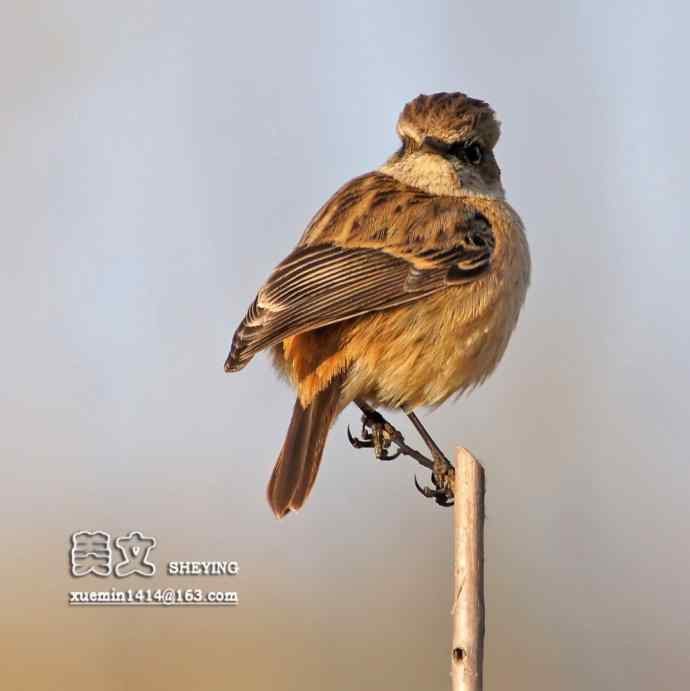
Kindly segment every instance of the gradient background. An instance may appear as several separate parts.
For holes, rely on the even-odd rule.
[[[481,390],[424,418],[442,445],[470,447],[488,470],[486,686],[490,689],[674,689],[687,687],[690,610],[688,415],[690,244],[686,212],[690,156],[687,29],[690,13],[682,3],[484,2],[368,3],[4,2],[0,11],[2,384],[0,388],[2,520],[1,686],[8,689],[448,689],[451,515],[418,498],[410,461],[382,465],[346,445],[345,426],[359,421],[355,410],[346,411],[332,432],[315,492],[303,512],[278,523],[266,507],[264,488],[288,423],[293,397],[262,355],[239,375],[224,375],[222,366],[233,330],[268,272],[293,246],[311,215],[342,182],[380,164],[397,146],[394,125],[401,106],[419,93],[458,89],[491,102],[505,125],[497,151],[509,199],[524,217],[533,254],[533,282],[517,332],[497,373]],[[81,528],[155,535],[159,569],[170,559],[238,559],[243,570],[235,579],[71,579],[66,568],[70,534]],[[233,609],[69,609],[68,590],[168,585],[239,590],[240,606]]]

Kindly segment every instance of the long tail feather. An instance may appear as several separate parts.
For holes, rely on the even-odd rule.
[[[306,409],[302,407],[299,398],[295,403],[292,417],[284,444],[274,467],[267,489],[268,501],[275,515],[280,519],[291,511],[301,509],[314,484],[320,464],[328,432],[337,414],[343,378],[342,374],[334,378],[326,388],[318,393]]]

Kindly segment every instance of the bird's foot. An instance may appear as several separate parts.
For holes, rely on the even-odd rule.
[[[428,498],[434,498],[437,504],[444,506],[452,506],[454,503],[454,491],[455,469],[451,463],[440,453],[432,452],[433,464],[431,479],[434,487],[424,486],[420,486],[415,476],[415,485],[419,492]]]
[[[376,411],[372,410],[365,413],[362,418],[362,426],[361,439],[352,435],[348,426],[347,432],[349,441],[354,448],[373,448],[377,459],[388,461],[397,458],[401,453],[400,447],[393,453],[389,452],[391,445],[403,440],[402,435]]]
[[[401,455],[409,456],[426,468],[432,471],[431,479],[434,487],[421,487],[415,477],[415,486],[425,497],[432,498],[441,506],[453,506],[455,469],[434,443],[422,427],[421,430],[432,453],[431,459],[406,444],[403,435],[380,414],[363,401],[355,401],[363,412],[361,438],[353,437],[348,426],[347,434],[351,445],[356,448],[373,448],[378,459],[383,460],[391,460]],[[388,452],[392,445],[396,447],[395,453]],[[422,425],[417,421],[418,429]]]

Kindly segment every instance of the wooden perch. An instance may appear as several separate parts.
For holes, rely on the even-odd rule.
[[[453,632],[451,662],[452,691],[481,691],[483,687],[484,601],[484,498],[485,488],[483,468],[467,449],[459,448],[457,454],[455,471],[454,544],[454,601],[451,613],[453,620]]]

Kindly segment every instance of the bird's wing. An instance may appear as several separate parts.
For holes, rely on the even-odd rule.
[[[488,270],[494,245],[494,237],[488,222],[481,214],[460,209],[456,212],[436,209],[434,232],[437,240],[443,237],[443,242],[429,242],[429,237],[408,236],[408,242],[392,244],[377,239],[348,238],[345,245],[342,240],[320,241],[310,246],[299,246],[278,265],[260,291],[234,335],[231,349],[225,364],[226,371],[236,371],[244,367],[257,352],[294,335],[375,311],[379,311],[414,301],[450,286],[470,282]]]

